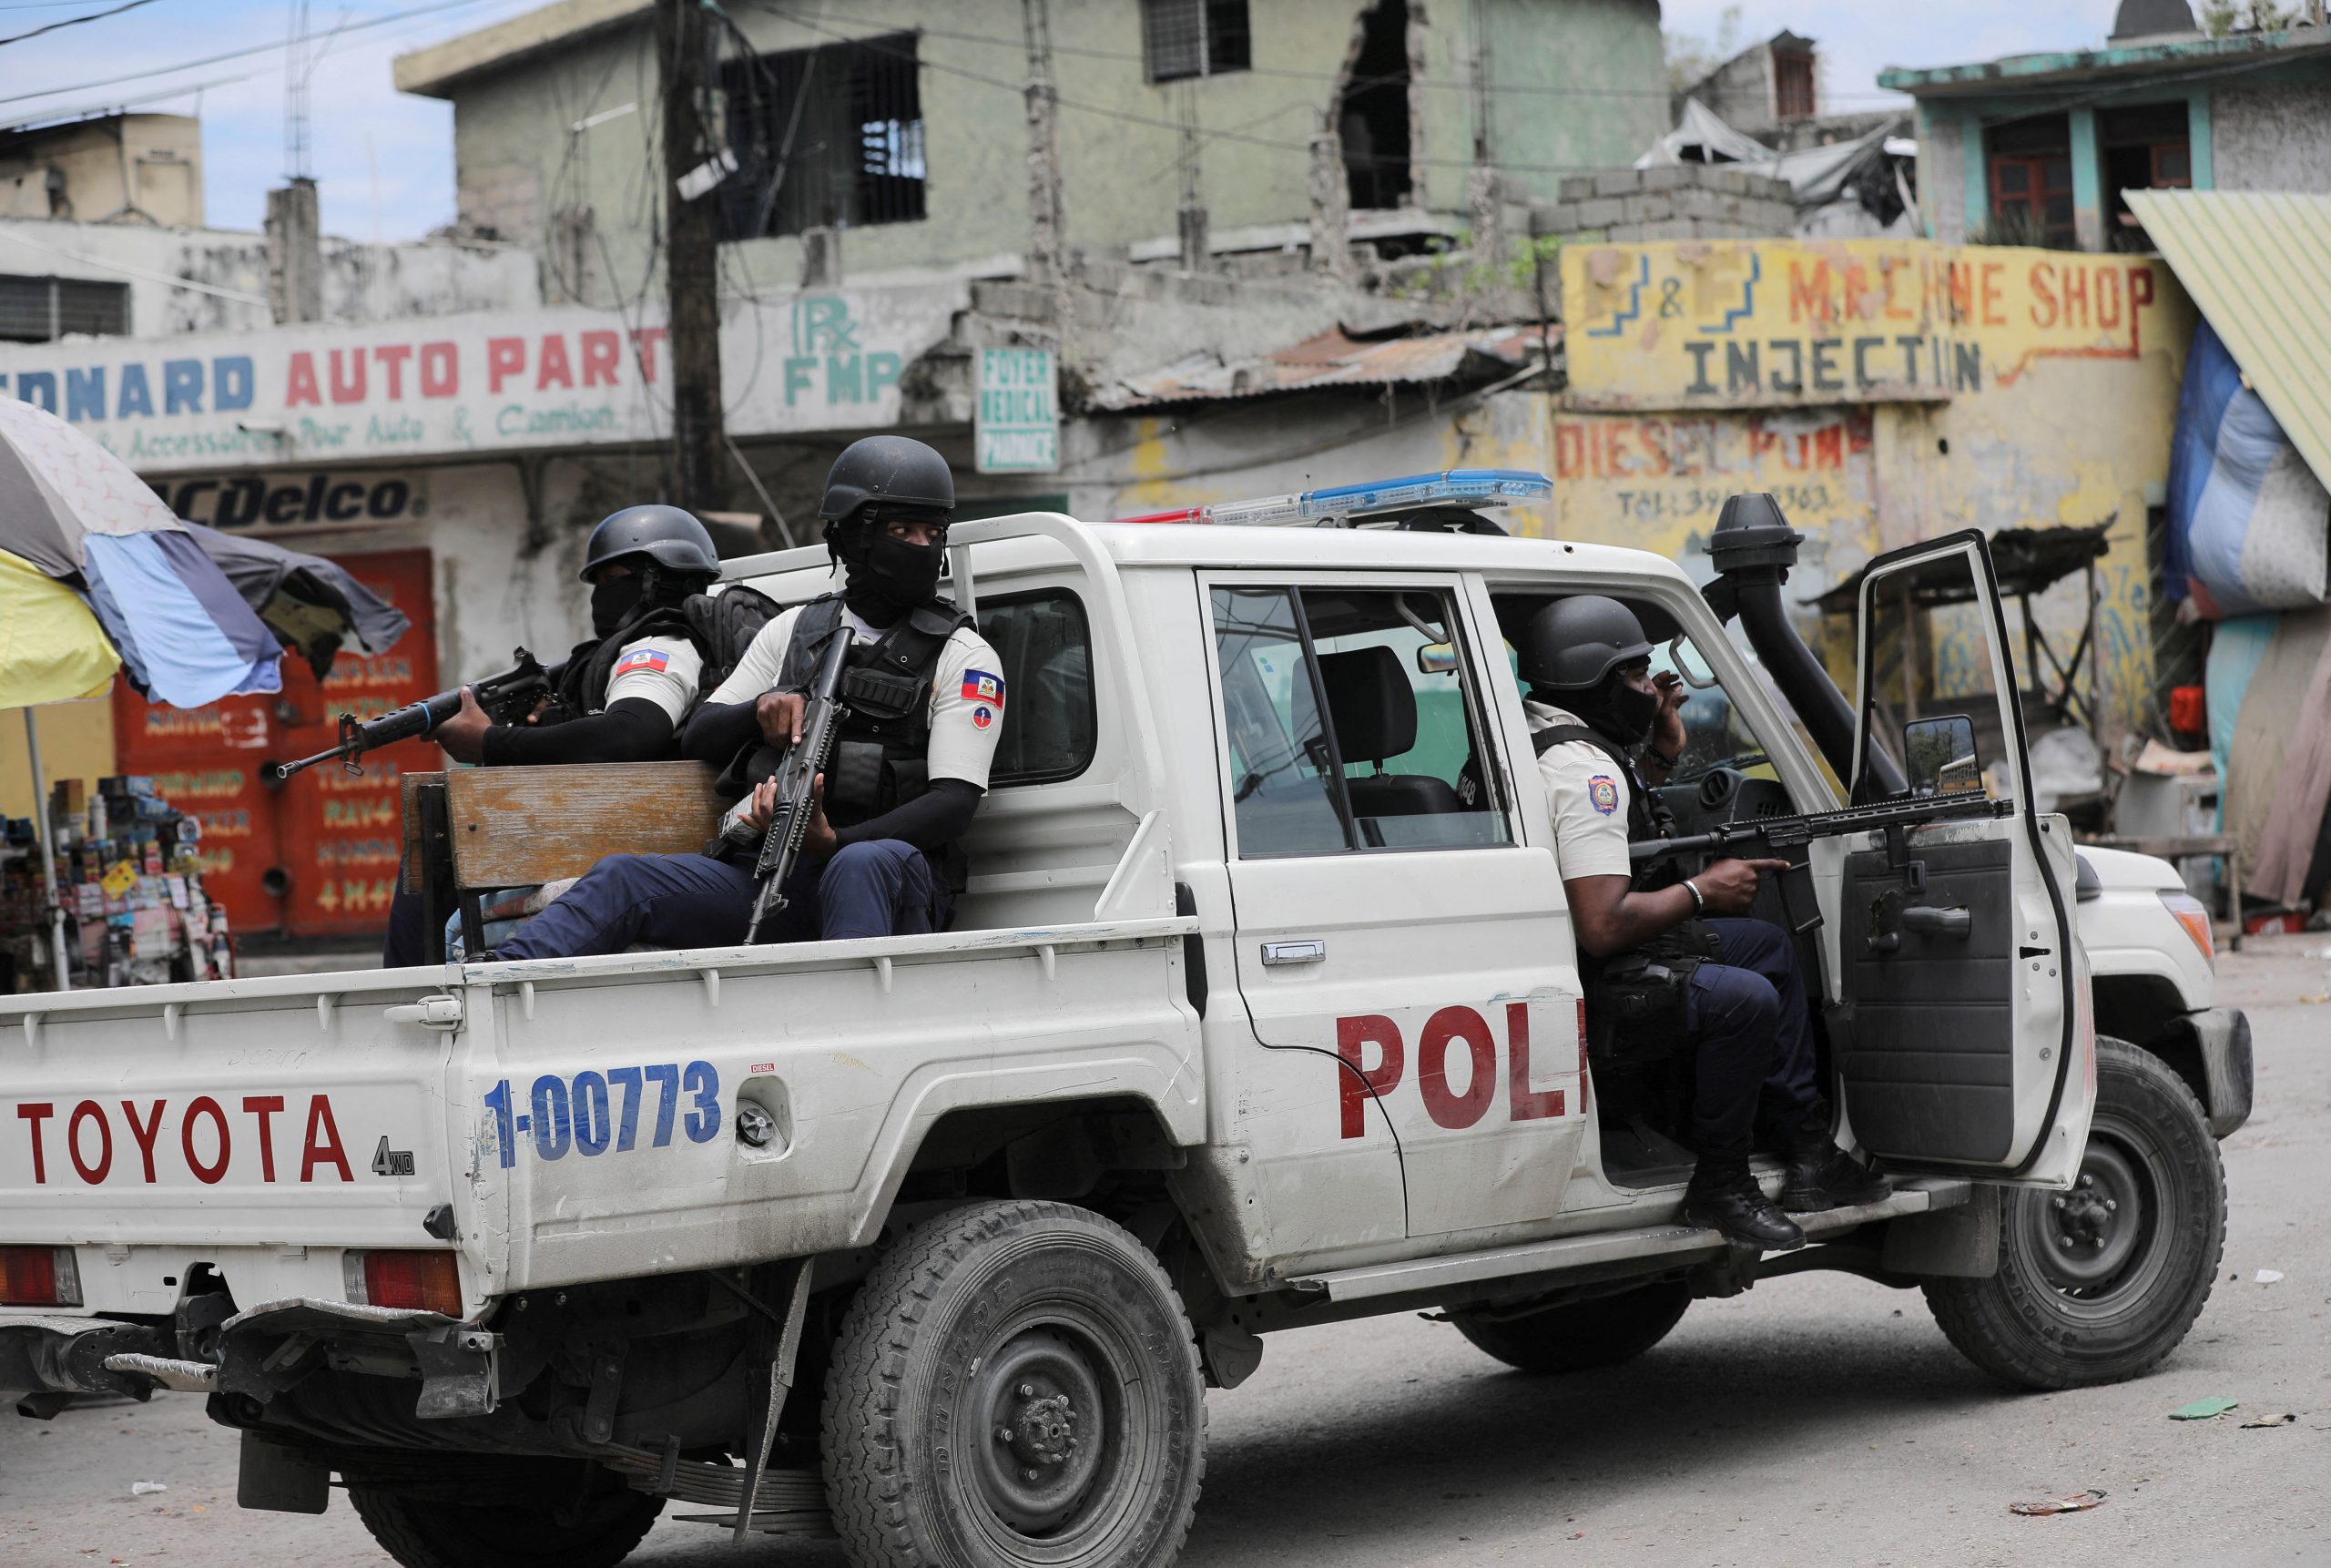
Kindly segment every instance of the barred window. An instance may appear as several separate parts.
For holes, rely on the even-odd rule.
[[[128,332],[128,285],[121,283],[63,278],[0,275],[0,341],[45,342],[72,334],[124,335]]]
[[[812,227],[848,228],[925,219],[925,130],[920,101],[916,35],[901,33],[726,62],[722,69],[730,146],[739,158],[739,175],[722,187],[725,239],[798,234]]]
[[[1246,70],[1251,68],[1251,43],[1247,0],[1142,0],[1144,54],[1148,80],[1155,83]]]

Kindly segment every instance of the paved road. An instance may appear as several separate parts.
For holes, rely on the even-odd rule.
[[[2221,965],[2223,996],[2251,1010],[2258,1039],[2258,1114],[2224,1146],[2232,1201],[2225,1263],[2209,1308],[2183,1349],[2148,1379],[2111,1388],[2037,1397],[2000,1391],[1948,1348],[1916,1293],[1819,1276],[1776,1280],[1732,1301],[1698,1303],[1667,1343],[1632,1367],[1560,1380],[1506,1372],[1441,1327],[1410,1317],[1305,1331],[1272,1339],[1261,1371],[1239,1391],[1212,1398],[1209,1469],[1200,1521],[1183,1562],[1196,1568],[1371,1564],[1926,1565],[2331,1564],[2331,966],[2322,936],[2260,942]],[[343,1500],[318,1519],[241,1512],[233,1507],[234,1441],[207,1425],[195,1399],[163,1395],[149,1405],[84,1409],[46,1424],[0,1417],[0,1563],[24,1568],[159,1564],[173,1568],[385,1568]],[[842,1559],[831,1543],[730,1545],[703,1527],[662,1522],[632,1562],[664,1568],[834,1568]],[[2244,1431],[2234,1420],[2173,1424],[2164,1412],[2204,1395],[2236,1398],[2244,1413],[2295,1412],[2295,1426]],[[2011,1517],[2010,1502],[2089,1488],[2109,1493],[2097,1511],[2052,1520]],[[133,1498],[139,1479],[168,1481],[168,1492]]]

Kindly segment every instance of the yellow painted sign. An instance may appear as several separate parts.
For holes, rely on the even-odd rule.
[[[1581,409],[1736,408],[1937,401],[2011,384],[2041,359],[2137,359],[2152,307],[2162,293],[2162,262],[2133,258],[1888,239],[1777,240],[1583,244],[1565,247],[1562,258],[1570,406]]]

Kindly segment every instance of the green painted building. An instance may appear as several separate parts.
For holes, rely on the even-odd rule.
[[[1553,199],[1564,174],[1627,164],[1668,127],[1656,0],[1050,0],[1045,5],[1067,245],[1137,262],[1177,257],[1180,209],[1203,207],[1215,254],[1282,252],[1308,243],[1316,137],[1333,137],[1357,239],[1397,255],[1467,224],[1471,172],[1484,160],[1498,170],[1508,200]],[[717,116],[738,166],[719,187],[729,236],[723,273],[733,290],[791,290],[803,280],[805,230],[838,230],[846,275],[1013,275],[1028,248],[1031,176],[1025,87],[1031,70],[1024,0],[728,0],[719,35]],[[398,87],[453,102],[463,228],[538,250],[549,297],[618,305],[652,289],[660,191],[653,7],[644,0],[566,0],[399,58]]]
[[[1878,86],[1911,94],[1918,103],[1919,195],[1929,235],[1946,241],[2042,245],[2094,251],[2152,249],[2121,194],[2131,188],[2331,191],[2331,27],[2306,26],[2205,37],[2183,0],[2123,0],[2110,40],[2100,49],[2014,56],[1976,64],[1881,72]]]

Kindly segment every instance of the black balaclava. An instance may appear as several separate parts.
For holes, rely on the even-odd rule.
[[[649,585],[646,577],[636,571],[626,575],[606,577],[593,585],[590,600],[591,620],[595,636],[603,638],[614,634],[636,616],[646,596]]]
[[[1644,692],[1632,686],[1621,671],[1614,670],[1597,687],[1589,691],[1560,694],[1566,707],[1593,728],[1623,747],[1632,747],[1649,740],[1661,704],[1657,691]]]
[[[944,545],[919,545],[891,537],[882,524],[888,520],[870,507],[852,524],[837,531],[835,548],[847,568],[843,594],[848,607],[871,626],[890,626],[906,614],[933,600],[944,562]]]

